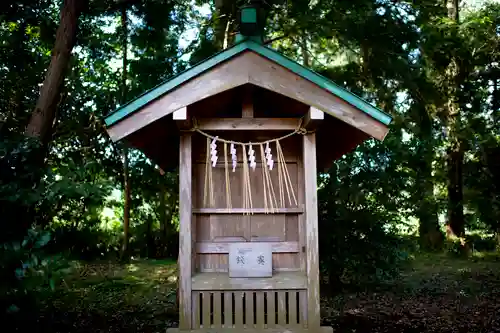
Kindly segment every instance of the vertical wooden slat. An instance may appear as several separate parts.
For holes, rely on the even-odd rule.
[[[235,328],[242,328],[244,327],[243,320],[243,310],[244,312],[243,303],[243,292],[239,291],[234,293],[235,301]]]
[[[278,296],[278,325],[283,326],[287,324],[286,321],[286,292],[284,291],[279,291],[277,292]]]
[[[222,326],[222,313],[223,311],[222,306],[222,302],[221,298],[222,296],[221,292],[217,291],[218,292],[213,292],[213,324],[214,328],[221,328]]]
[[[199,329],[200,327],[200,293],[196,291],[192,293],[192,325],[193,329]]]
[[[254,326],[254,301],[253,296],[254,293],[250,291],[246,291],[248,292],[245,292],[245,320],[245,324],[247,328],[253,328]]]
[[[180,140],[179,185],[179,215],[180,220],[179,241],[179,260],[180,264],[179,273],[179,300],[180,304],[179,315],[179,329],[184,330],[192,329],[191,321],[192,317],[191,306],[191,283],[192,267],[191,263],[192,257],[192,241],[191,237],[192,219],[192,158],[191,154],[192,150],[191,137],[191,133],[182,133]]]
[[[276,323],[276,312],[275,295],[275,291],[268,291],[266,292],[267,308],[267,328],[271,328],[275,327]]]
[[[315,331],[319,330],[320,324],[320,310],[319,287],[318,234],[318,218],[317,195],[316,155],[316,144],[315,133],[303,135],[304,183],[306,227],[306,261],[308,304],[308,326],[311,331]]]
[[[206,329],[211,328],[211,310],[212,312],[211,305],[211,293],[207,291],[203,292],[202,291],[203,299],[203,309],[202,307],[203,313],[203,328]]]
[[[308,327],[307,318],[307,314],[308,316],[307,309],[307,292],[306,290],[303,290],[299,291],[299,302],[300,326],[304,328]]]
[[[224,308],[225,306],[224,313],[224,327],[227,328],[232,328],[233,326],[233,293],[227,290],[224,294]]]
[[[264,320],[265,316],[264,309],[265,311],[264,302],[264,292],[262,291],[257,291],[256,294],[256,325],[257,329],[263,329],[264,327],[265,322]]]
[[[289,322],[289,326],[298,326],[297,309],[297,292],[294,290],[288,292],[288,302]]]
[[[300,271],[306,271],[306,254],[303,249],[307,250],[305,238],[305,214],[300,214],[297,216],[298,222],[298,235],[299,249],[299,253]],[[298,198],[299,204],[303,205],[305,204],[304,181],[304,168],[303,157],[298,159],[297,167],[298,179]]]

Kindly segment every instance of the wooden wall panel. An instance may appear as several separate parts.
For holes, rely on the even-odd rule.
[[[241,215],[235,215],[231,214],[227,215],[220,215],[214,214],[210,216],[210,235],[213,242],[216,238],[231,237],[242,237],[247,240],[249,240],[249,233],[250,231],[248,217]]]
[[[297,215],[286,215],[285,226],[285,241],[299,241],[299,216]]]
[[[198,254],[196,258],[197,264],[197,270],[200,272],[228,272],[228,254]],[[300,262],[298,253],[273,253],[273,271],[281,271],[285,272],[290,271],[300,271]]]
[[[213,190],[214,206],[210,207],[209,202],[204,207],[205,176],[205,164],[198,163],[194,165],[194,194],[193,202],[194,208],[227,208],[226,196],[227,198],[225,171],[223,164],[219,164],[214,168],[212,168],[212,181],[211,185]],[[251,170],[249,175],[252,193],[252,208],[265,208],[264,199],[264,178],[262,172],[261,164],[259,162],[255,170]],[[233,173],[230,169],[229,176],[229,182],[232,208],[243,208],[243,170],[240,165]],[[273,200],[273,206],[277,205],[279,207],[292,208],[299,207],[295,203],[292,192],[289,197],[284,184],[283,187],[283,196],[284,202],[282,203],[280,197],[278,170],[275,168],[270,172],[270,176],[273,187],[274,195],[270,197],[268,196],[268,200]],[[287,168],[297,204],[300,200],[298,178],[298,168],[296,163],[287,163]],[[206,188],[210,189],[210,183],[208,183]],[[272,195],[270,190],[267,195]]]
[[[197,270],[200,272],[228,272],[228,254],[197,254]]]
[[[281,242],[285,241],[285,215],[281,214],[277,215],[254,215],[250,216],[250,230],[251,240],[256,241],[271,241],[275,242],[279,241]]]
[[[195,213],[194,218],[196,221],[196,241],[198,242],[211,241],[212,239],[210,224],[210,215],[208,214],[196,214]]]
[[[300,269],[300,263],[298,253],[273,253],[273,271],[299,271]]]

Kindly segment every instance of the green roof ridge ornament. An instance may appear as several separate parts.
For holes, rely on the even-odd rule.
[[[239,42],[243,40],[248,39],[252,40],[258,43],[263,43],[263,35],[266,17],[266,12],[264,8],[255,3],[251,4],[245,5],[240,8],[238,20],[239,22],[239,32],[236,37],[236,42]]]

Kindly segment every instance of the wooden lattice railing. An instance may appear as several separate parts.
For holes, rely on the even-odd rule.
[[[281,327],[307,328],[307,297],[306,290],[286,290],[246,291],[235,291],[193,291],[192,296],[193,317],[192,321],[193,329],[225,328],[250,329],[259,329]]]

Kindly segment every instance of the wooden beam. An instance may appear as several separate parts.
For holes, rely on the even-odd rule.
[[[254,117],[254,113],[253,92],[253,88],[251,85],[247,85],[244,89],[242,104],[242,118],[252,118]]]
[[[360,110],[324,89],[320,88],[316,84],[301,77],[289,70],[255,53],[250,52],[241,56],[240,66],[247,68],[249,72],[249,83],[275,92],[284,95],[308,105],[311,105],[328,114],[339,119],[379,140],[383,140],[388,131],[388,127]]]
[[[117,141],[125,137],[155,121],[172,113],[181,108],[192,104],[206,98],[242,85],[248,82],[248,70],[241,66],[241,62],[237,61],[228,61],[217,66],[209,71],[203,73],[146,105],[141,110],[111,126],[107,129],[110,136],[113,141]]]
[[[230,210],[226,208],[199,208],[197,209],[193,209],[193,214],[268,214],[269,212],[263,208],[243,209],[245,208],[233,208]],[[275,209],[275,213],[280,214],[299,214],[304,212],[304,208],[305,207],[301,206],[296,208],[292,207],[288,208],[279,208]]]
[[[288,130],[292,131],[296,129],[301,121],[297,118],[201,118],[197,119],[198,127],[203,130]]]
[[[183,107],[173,112],[173,119],[176,120],[187,120],[187,107]]]
[[[308,130],[315,130],[324,118],[324,112],[312,106],[311,105],[308,111],[304,117],[302,123],[302,127],[306,128]]]
[[[272,277],[258,278],[230,278],[228,272],[223,273],[199,273],[193,276],[192,281],[193,290],[206,290],[210,291],[215,290],[271,290],[296,289],[306,289],[306,275],[302,272],[274,272]]]
[[[191,309],[191,295],[192,259],[192,178],[192,142],[191,133],[182,133],[180,140],[179,186],[179,216],[180,220],[179,241],[179,302],[179,312],[180,320],[179,325],[180,329],[185,330],[191,329],[191,320],[192,316]]]
[[[196,244],[196,249],[197,253],[206,254],[225,254],[229,253],[229,242],[225,243],[221,242],[217,243],[211,242],[201,242]],[[272,247],[272,253],[295,253],[299,252],[299,247],[298,242],[270,242]]]
[[[203,73],[146,105],[142,109],[107,128],[108,133],[113,141],[117,141],[159,119],[193,103],[225,91],[244,85],[255,85],[283,95],[308,105],[312,105],[318,109],[345,122],[379,140],[383,140],[388,131],[388,127],[324,89],[281,66],[253,52],[246,52],[219,65],[207,72]],[[246,111],[242,112],[242,116],[249,117],[254,115],[246,105]],[[243,101],[247,103],[248,99]]]
[[[173,119],[176,123],[178,129],[181,130],[188,130],[192,128],[192,123],[191,118],[188,112],[188,107],[183,107],[173,112],[172,117]]]
[[[315,133],[303,135],[303,162],[304,174],[305,206],[306,255],[307,259],[306,262],[308,303],[308,327],[310,331],[315,332],[319,330],[320,324],[320,306],[319,283],[318,222],[317,192],[316,145]]]

